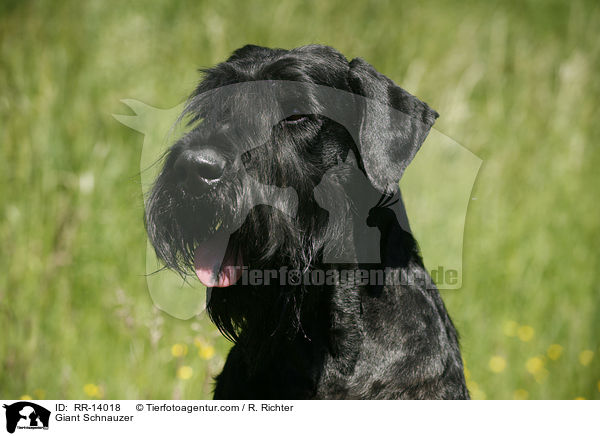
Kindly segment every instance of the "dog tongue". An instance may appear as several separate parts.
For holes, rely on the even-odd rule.
[[[230,254],[226,255],[230,235],[223,231],[217,233],[209,239],[198,246],[195,251],[194,256],[194,266],[196,274],[201,283],[208,287],[226,287],[235,284],[241,275],[241,269],[242,263],[238,256],[234,256]]]

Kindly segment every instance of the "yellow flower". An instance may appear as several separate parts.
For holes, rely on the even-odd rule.
[[[468,380],[470,381],[467,381],[467,387],[469,392],[472,399],[477,400],[484,400],[486,399],[486,395],[484,391],[479,387],[478,383],[472,380]]]
[[[527,400],[529,397],[529,392],[523,389],[518,389],[514,392],[513,397],[516,400]]]
[[[563,350],[562,346],[557,344],[553,344],[551,345],[550,345],[547,351],[547,355],[551,360],[555,360],[559,359],[562,354]]]
[[[94,384],[90,383],[84,385],[83,390],[84,392],[88,397],[97,398],[100,396],[100,390],[98,386]]]
[[[542,358],[537,356],[531,358],[527,360],[525,365],[528,372],[535,375],[535,374],[540,372],[544,367],[544,362]]]
[[[179,343],[175,344],[171,347],[171,354],[175,357],[182,357],[186,355],[187,355],[188,349],[187,345]]]
[[[467,387],[469,391],[473,390],[477,390],[478,389],[478,385],[475,381],[469,380],[467,383]]]
[[[46,392],[42,389],[35,389],[34,392],[34,396],[38,399],[44,399],[46,395]]]
[[[521,341],[526,342],[530,341],[534,336],[535,332],[532,326],[526,325],[524,325],[519,327],[517,331],[517,335]]]
[[[484,392],[480,390],[476,390],[478,391],[473,391],[471,394],[471,398],[474,400],[486,400],[487,396],[486,396],[485,392]]]
[[[477,383],[473,381],[471,381],[466,384],[470,393],[471,398],[474,400],[484,400],[486,399],[486,395],[484,391],[480,389]]]
[[[464,374],[465,380],[469,381],[468,380],[470,379],[471,375],[470,371],[465,367],[464,370]],[[599,381],[599,385],[600,386],[600,383]],[[600,389],[600,387],[599,386],[599,389]]]
[[[32,397],[26,394],[20,397],[20,400],[27,401],[33,400],[32,399]]]
[[[579,397],[574,398],[574,400],[586,400],[586,398],[584,397],[579,396]]]
[[[509,320],[504,322],[503,327],[503,331],[505,335],[510,337],[514,337],[517,335],[518,323],[512,320]]]
[[[198,353],[199,357],[205,360],[209,360],[213,357],[215,353],[215,348],[211,345],[204,345],[201,347],[199,347]]]
[[[504,371],[506,367],[507,363],[504,357],[500,356],[494,356],[490,359],[489,363],[489,367],[492,372],[496,373],[500,373]]]
[[[533,375],[537,383],[543,383],[547,378],[549,374],[549,371],[545,368],[543,368]]]
[[[579,355],[579,362],[584,366],[588,366],[591,362],[592,361],[594,356],[594,352],[591,350],[583,350]]]
[[[177,369],[177,378],[181,379],[182,380],[187,380],[191,378],[193,374],[193,369],[189,366],[182,366]]]

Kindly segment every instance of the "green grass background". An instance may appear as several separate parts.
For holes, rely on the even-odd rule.
[[[2,1],[0,13],[0,398],[207,398],[229,346],[203,317],[182,322],[154,308],[145,284],[145,236],[142,223],[143,204],[138,173],[143,136],[117,122],[110,114],[128,112],[119,99],[134,98],[165,109],[180,103],[198,80],[197,68],[221,61],[233,50],[247,43],[288,48],[313,42],[335,46],[348,57],[362,56],[389,77],[436,108],[442,114],[435,127],[484,160],[469,205],[464,238],[463,288],[442,293],[461,335],[471,390],[475,398],[600,399],[600,368],[599,199],[600,5],[592,1],[468,1],[410,2],[374,1],[183,2],[168,0],[148,2]],[[546,356],[549,345],[558,343],[564,352],[555,361]]]

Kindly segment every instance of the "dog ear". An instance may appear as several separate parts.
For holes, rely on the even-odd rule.
[[[358,144],[364,169],[372,184],[382,192],[391,189],[395,190],[404,171],[424,141],[439,114],[425,103],[398,86],[391,80],[377,71],[365,61],[356,57],[349,64],[348,82],[353,93],[359,95],[358,102]]]

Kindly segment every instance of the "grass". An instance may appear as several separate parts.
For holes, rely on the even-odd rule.
[[[146,286],[145,250],[139,168],[143,137],[115,120],[110,114],[128,112],[119,100],[130,97],[164,109],[180,103],[198,79],[197,68],[221,61],[235,48],[250,43],[287,48],[314,42],[332,45],[349,57],[360,56],[441,112],[436,128],[483,159],[470,201],[464,233],[462,289],[442,292],[460,333],[471,388],[474,398],[600,399],[600,325],[598,165],[600,80],[599,4],[581,1],[471,2],[314,1],[302,2],[163,2],[3,2],[0,8],[0,313],[0,398],[207,398],[229,346],[202,316],[182,322],[154,308]]]

